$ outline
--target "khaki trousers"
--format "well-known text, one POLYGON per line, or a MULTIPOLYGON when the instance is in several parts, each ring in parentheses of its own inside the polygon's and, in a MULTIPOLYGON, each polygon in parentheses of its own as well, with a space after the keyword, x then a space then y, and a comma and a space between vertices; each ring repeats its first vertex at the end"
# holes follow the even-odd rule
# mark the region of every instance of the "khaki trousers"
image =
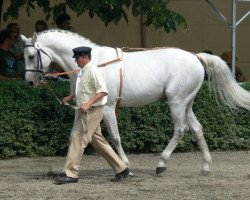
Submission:
POLYGON ((123 171, 126 167, 125 163, 121 160, 109 144, 102 135, 101 130, 100 123, 102 119, 103 115, 104 106, 100 106, 98 107, 92 107, 88 110, 86 114, 79 113, 81 111, 75 111, 77 112, 76 120, 73 128, 69 146, 68 153, 66 158, 65 171, 66 175, 69 177, 77 178, 79 173, 79 169, 82 156, 87 145, 90 143, 94 148, 110 165, 116 174, 123 171))

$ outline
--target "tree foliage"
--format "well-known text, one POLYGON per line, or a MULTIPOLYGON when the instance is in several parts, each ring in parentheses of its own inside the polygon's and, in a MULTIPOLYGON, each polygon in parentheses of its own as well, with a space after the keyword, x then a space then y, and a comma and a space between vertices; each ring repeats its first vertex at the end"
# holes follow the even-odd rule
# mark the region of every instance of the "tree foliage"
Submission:
POLYGON ((10 5, 7 10, 3 15, 3 20, 5 21, 9 18, 17 19, 19 16, 19 12, 21 8, 25 8, 29 17, 31 11, 35 9, 35 5, 38 5, 43 11, 46 15, 46 20, 53 16, 54 20, 58 15, 62 13, 66 13, 66 9, 69 9, 76 13, 78 17, 79 16, 85 13, 88 13, 89 17, 92 18, 96 16, 102 20, 106 26, 113 21, 116 25, 122 18, 128 23, 128 12, 132 11, 132 15, 136 17, 142 14, 144 17, 144 25, 147 26, 153 25, 156 29, 163 28, 167 32, 173 31, 176 32, 178 26, 182 26, 185 30, 187 28, 187 24, 183 16, 167 8, 167 5, 165 0, 100 0, 62 0, 58 2, 52 1, 57 4, 51 5, 51 1, 47 0, 10 0, 10 5))

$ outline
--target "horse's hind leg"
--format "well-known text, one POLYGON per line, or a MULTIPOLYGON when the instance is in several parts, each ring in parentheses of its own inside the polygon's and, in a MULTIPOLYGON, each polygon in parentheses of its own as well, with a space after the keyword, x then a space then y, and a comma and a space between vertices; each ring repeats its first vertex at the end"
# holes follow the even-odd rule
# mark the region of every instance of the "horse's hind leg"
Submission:
POLYGON ((212 162, 211 156, 206 142, 204 138, 204 137, 201 124, 200 124, 192 110, 193 101, 188 105, 187 112, 187 120, 189 127, 196 139, 202 155, 203 163, 201 174, 204 175, 209 175, 210 173, 210 169, 209 167, 212 162))
POLYGON ((156 170, 156 174, 159 174, 166 170, 166 163, 167 161, 170 157, 173 151, 176 147, 177 145, 184 135, 188 130, 188 126, 186 120, 186 104, 180 103, 169 103, 170 109, 172 116, 174 124, 174 134, 172 138, 167 146, 160 156, 160 160, 157 166, 156 170))
POLYGON ((113 145, 116 150, 118 155, 124 162, 128 167, 130 163, 122 147, 121 143, 121 139, 119 133, 117 122, 116 114, 115 113, 115 109, 112 107, 110 107, 106 106, 105 108, 104 115, 103 119, 107 127, 108 132, 111 139, 111 141, 113 145))

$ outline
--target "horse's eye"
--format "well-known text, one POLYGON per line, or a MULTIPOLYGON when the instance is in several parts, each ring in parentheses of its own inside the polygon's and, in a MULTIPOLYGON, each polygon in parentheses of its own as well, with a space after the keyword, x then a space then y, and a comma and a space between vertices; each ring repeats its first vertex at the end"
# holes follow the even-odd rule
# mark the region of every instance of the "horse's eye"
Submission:
POLYGON ((32 56, 27 57, 31 60, 35 57, 33 56, 32 56))

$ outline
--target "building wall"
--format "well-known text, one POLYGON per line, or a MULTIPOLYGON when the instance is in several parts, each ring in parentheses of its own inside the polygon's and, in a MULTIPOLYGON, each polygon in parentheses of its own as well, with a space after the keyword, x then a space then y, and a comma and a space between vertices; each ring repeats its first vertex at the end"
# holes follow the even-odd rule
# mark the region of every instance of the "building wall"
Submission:
MULTIPOLYGON (((225 51, 231 51, 231 30, 228 24, 227 24, 219 17, 205 0, 173 0, 168 3, 169 8, 183 15, 187 21, 188 25, 188 29, 185 31, 180 30, 176 33, 167 34, 162 31, 156 31, 152 28, 147 28, 147 46, 175 46, 194 52, 199 52, 205 50, 211 50, 215 55, 220 55, 225 51)), ((250 46, 250 16, 249 16, 239 24, 237 28, 237 37, 236 52, 238 60, 237 64, 242 70, 247 79, 250 80, 250 54, 249 50, 250 46)), ((214 0, 212 1, 224 16, 231 22, 231 0, 214 0)), ((238 2, 237 5, 237 21, 250 10, 250 1, 248 2, 238 2)))
MULTIPOLYGON (((168 34, 162 30, 155 30, 154 27, 149 27, 144 30, 145 34, 142 36, 139 17, 134 17, 130 15, 128 25, 123 19, 117 25, 111 24, 106 27, 98 18, 91 19, 87 14, 78 17, 72 12, 68 12, 72 18, 72 25, 77 32, 97 44, 105 46, 120 47, 142 47, 141 38, 145 39, 144 46, 147 47, 153 47, 172 46, 177 47, 194 52, 200 52, 204 50, 211 50, 215 55, 220 55, 225 51, 230 51, 231 47, 231 34, 229 25, 224 22, 213 10, 205 0, 169 0, 167 6, 170 8, 184 16, 188 24, 188 29, 186 30, 179 28, 177 33, 170 33, 168 34)), ((250 41, 249 37, 250 33, 250 15, 243 22, 238 25, 237 32, 237 46, 236 46, 238 61, 237 65, 241 68, 248 80, 250 80, 250 41)), ((29 18, 23 9, 18 20, 15 20, 22 26, 22 33, 28 37, 33 35, 35 22, 39 19, 45 19, 45 16, 39 7, 36 10, 31 12, 31 16, 29 18)), ((213 0, 214 4, 227 19, 231 22, 231 0, 213 0)), ((237 21, 250 10, 250 2, 237 2, 237 21)), ((57 28, 52 19, 49 19, 48 24, 50 28, 57 28)), ((4 1, 3 11, 5 11, 10 1, 4 1)), ((1 28, 5 28, 6 26, 11 20, 6 21, 8 22, 2 22, 1 28)))

